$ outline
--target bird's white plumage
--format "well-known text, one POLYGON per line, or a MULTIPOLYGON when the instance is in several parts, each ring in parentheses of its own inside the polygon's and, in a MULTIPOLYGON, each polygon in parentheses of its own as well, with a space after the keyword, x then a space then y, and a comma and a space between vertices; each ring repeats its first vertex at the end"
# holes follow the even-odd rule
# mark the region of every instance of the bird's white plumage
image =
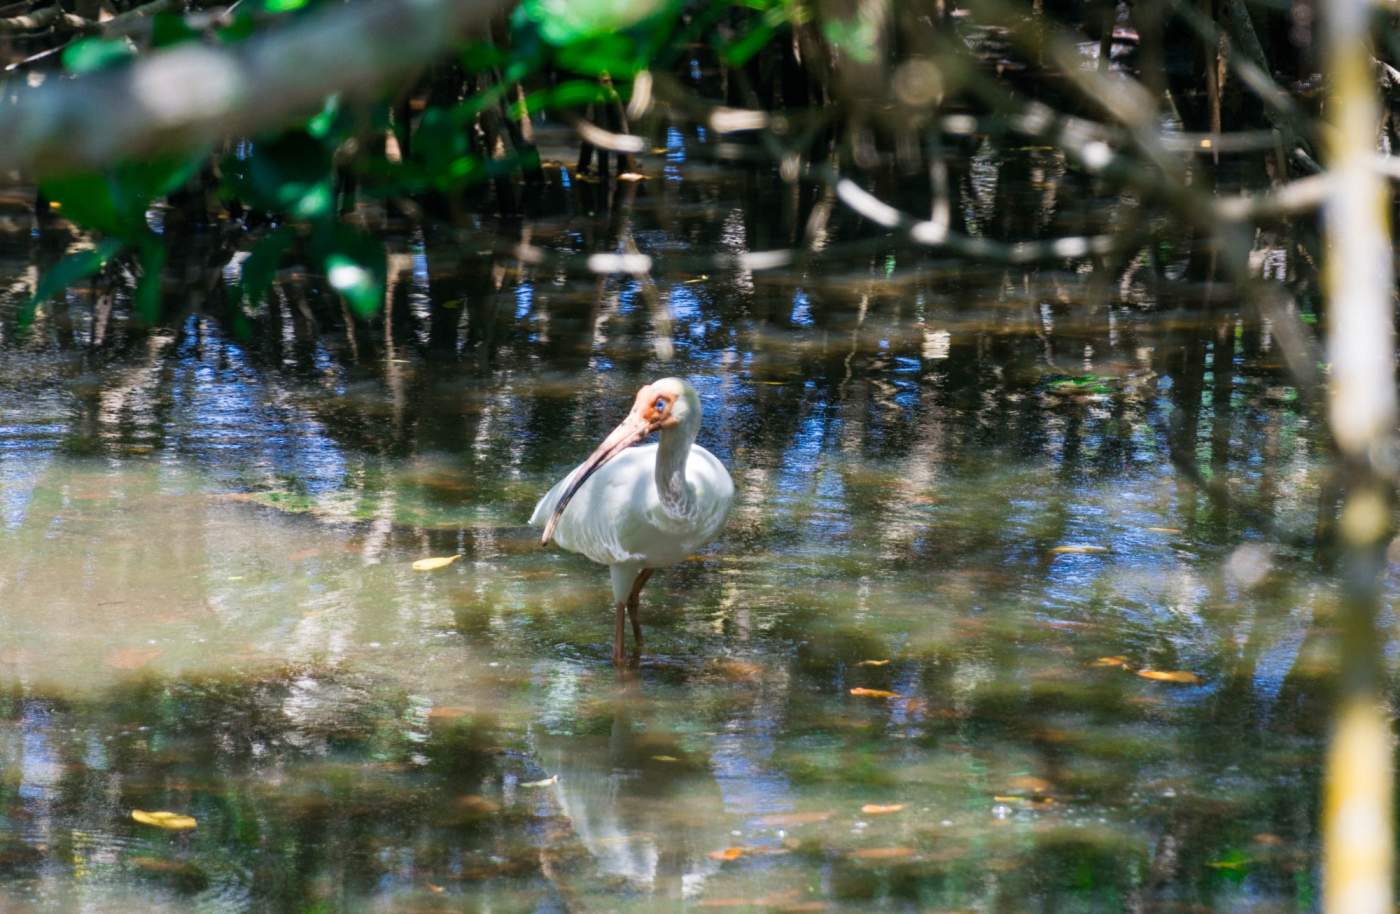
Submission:
MULTIPOLYGON (((562 548, 582 554, 599 564, 658 568, 675 564, 719 535, 732 504, 734 488, 727 470, 709 451, 698 445, 690 445, 685 465, 685 481, 690 490, 690 511, 684 516, 674 516, 663 506, 656 480, 657 443, 628 448, 603 466, 580 487, 560 519, 553 538, 562 548)), ((555 484, 536 506, 529 522, 543 528, 580 467, 555 484)))
MULTIPOLYGON (((674 565, 718 536, 733 502, 734 488, 727 470, 710 452, 694 444, 703 409, 695 387, 681 378, 666 378, 641 388, 628 415, 587 460, 549 490, 536 506, 530 522, 545 529, 543 542, 553 542, 609 567, 616 613, 614 662, 622 660, 622 606, 639 593, 644 571, 674 565), (654 432, 660 432, 659 444, 627 446, 654 432)), ((640 639, 634 614, 634 633, 640 639)))

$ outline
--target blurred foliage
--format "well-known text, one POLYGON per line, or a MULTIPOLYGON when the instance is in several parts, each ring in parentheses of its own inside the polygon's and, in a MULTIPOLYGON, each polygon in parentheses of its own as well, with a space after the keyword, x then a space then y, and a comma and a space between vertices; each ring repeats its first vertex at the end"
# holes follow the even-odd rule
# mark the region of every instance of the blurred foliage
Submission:
MULTIPOLYGON (((383 199, 452 195, 497 176, 539 169, 539 156, 528 142, 516 142, 506 154, 495 154, 482 140, 484 117, 497 132, 503 118, 516 122, 626 103, 632 79, 686 37, 677 31, 684 19, 711 21, 732 9, 753 10, 753 4, 710 3, 688 13, 678 0, 526 0, 501 24, 499 36, 469 41, 435 75, 468 91, 442 92, 429 85, 419 113, 402 104, 415 87, 389 87, 380 98, 347 103, 332 95, 318 111, 279 132, 231 140, 224 149, 123 164, 100 173, 80 173, 44 180, 40 192, 61 215, 100 239, 94 248, 71 254, 49 270, 25 310, 26 320, 38 304, 75 282, 98 273, 117 255, 134 255, 140 274, 136 312, 147 323, 160 317, 160 272, 164 257, 160 236, 147 221, 152 204, 188 185, 204 171, 212 174, 218 201, 251 229, 242 266, 238 308, 255 312, 283 260, 294 253, 320 269, 357 316, 370 317, 380 308, 385 288, 385 253, 382 241, 345 221, 349 195, 383 199)), ((258 0, 243 4, 210 35, 190 27, 182 15, 162 12, 154 17, 148 48, 203 41, 238 42, 317 5, 317 0, 258 0)), ((82 37, 65 47, 60 58, 67 73, 82 74, 121 67, 138 57, 137 46, 127 38, 82 37)), ((756 49, 755 35, 771 41, 777 30, 768 27, 745 37, 743 55, 756 49)))

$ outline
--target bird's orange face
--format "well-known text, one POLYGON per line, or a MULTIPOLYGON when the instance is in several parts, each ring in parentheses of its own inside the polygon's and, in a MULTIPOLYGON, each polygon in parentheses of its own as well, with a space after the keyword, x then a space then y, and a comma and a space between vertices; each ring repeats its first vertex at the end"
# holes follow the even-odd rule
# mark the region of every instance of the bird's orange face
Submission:
POLYGON ((676 404, 685 391, 672 378, 643 386, 635 397, 633 406, 627 417, 613 430, 578 469, 573 480, 560 499, 543 532, 541 544, 548 544, 567 505, 585 481, 615 456, 654 433, 679 425, 680 420, 675 414, 676 404))
POLYGON ((654 430, 672 428, 680 423, 674 414, 674 407, 682 392, 663 382, 658 382, 644 386, 639 391, 634 402, 633 412, 638 415, 654 430))

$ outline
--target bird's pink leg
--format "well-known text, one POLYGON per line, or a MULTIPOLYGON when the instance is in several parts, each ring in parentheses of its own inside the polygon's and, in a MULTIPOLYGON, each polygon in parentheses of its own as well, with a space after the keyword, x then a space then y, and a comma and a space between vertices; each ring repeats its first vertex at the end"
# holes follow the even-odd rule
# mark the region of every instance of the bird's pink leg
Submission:
POLYGON ((612 659, 614 666, 621 667, 625 664, 624 649, 624 614, 627 603, 623 601, 615 604, 615 633, 612 659))
POLYGON ((627 601, 627 609, 633 629, 635 645, 635 654, 639 660, 643 641, 639 615, 640 592, 655 571, 649 568, 641 571, 636 578, 627 601))

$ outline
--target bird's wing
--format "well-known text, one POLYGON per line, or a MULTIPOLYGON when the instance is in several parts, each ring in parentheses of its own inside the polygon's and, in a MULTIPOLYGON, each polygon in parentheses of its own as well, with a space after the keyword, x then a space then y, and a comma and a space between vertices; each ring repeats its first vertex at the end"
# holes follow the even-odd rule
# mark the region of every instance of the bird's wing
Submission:
MULTIPOLYGON (((645 542, 649 502, 654 500, 653 477, 656 445, 652 444, 627 449, 606 464, 583 484, 570 502, 557 525, 553 539, 562 548, 583 554, 595 562, 611 565, 640 560, 638 548, 645 542)), ((531 524, 538 526, 546 524, 572 477, 572 473, 552 488, 540 501, 531 517, 531 524)))
POLYGON ((581 468, 581 464, 562 478, 538 501, 529 520, 529 524, 534 527, 541 528, 546 525, 564 491, 581 468))
POLYGON ((732 507, 734 488, 731 476, 722 463, 705 448, 695 444, 692 448, 687 466, 687 477, 695 493, 698 512, 697 523, 698 532, 693 547, 697 547, 708 542, 718 535, 724 524, 732 507))

